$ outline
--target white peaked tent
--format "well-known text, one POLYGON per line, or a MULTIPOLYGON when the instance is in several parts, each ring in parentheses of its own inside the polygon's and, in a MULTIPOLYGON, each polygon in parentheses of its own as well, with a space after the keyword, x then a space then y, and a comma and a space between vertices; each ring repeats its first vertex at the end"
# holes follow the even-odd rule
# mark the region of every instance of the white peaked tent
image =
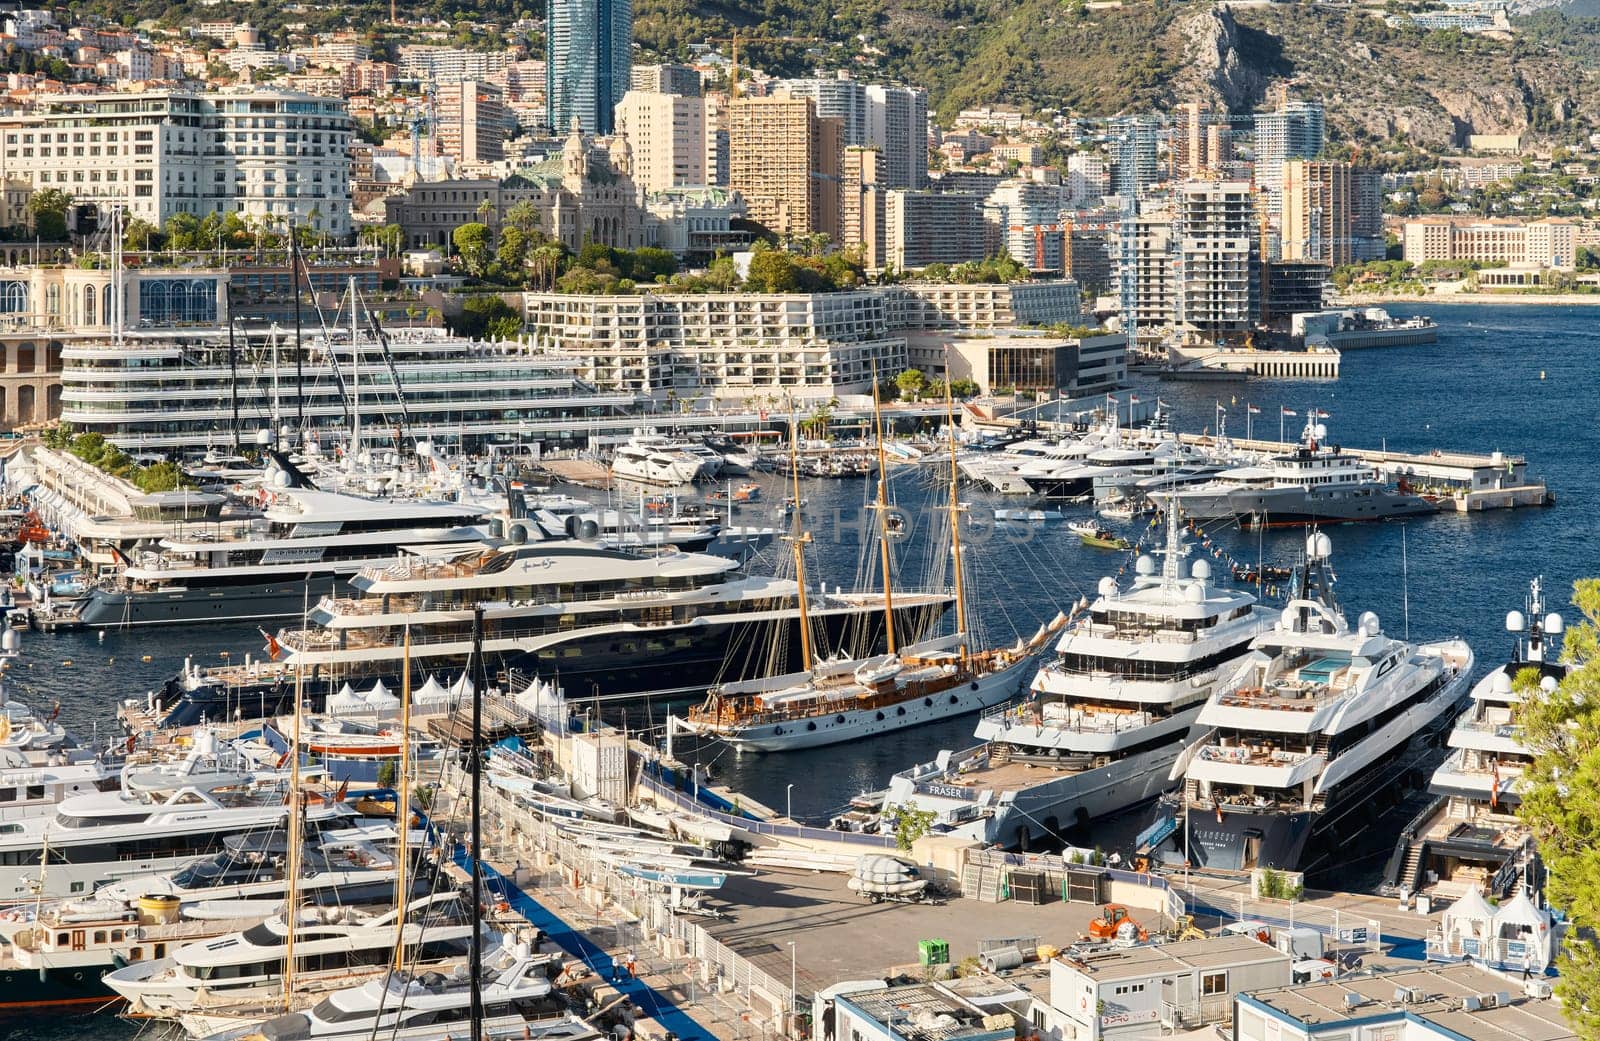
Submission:
POLYGON ((1472 888, 1443 913, 1442 929, 1446 951, 1452 956, 1481 958, 1489 957, 1495 912, 1476 888, 1472 888))
POLYGON ((1493 927, 1501 948, 1502 961, 1513 967, 1520 966, 1523 960, 1519 950, 1508 949, 1509 943, 1526 943, 1529 956, 1529 967, 1542 972, 1553 960, 1555 952, 1555 934, 1549 913, 1537 907, 1525 892, 1519 891, 1513 898, 1501 904, 1494 916, 1493 927))
POLYGON ((370 711, 387 714, 398 710, 401 705, 400 699, 389 691, 380 680, 362 698, 370 711))
POLYGON ((472 698, 474 686, 464 671, 459 679, 449 687, 449 694, 451 698, 464 700, 472 698))
POLYGON ((451 700, 452 695, 434 676, 430 675, 426 682, 419 688, 412 690, 412 701, 414 707, 433 706, 441 705, 451 700))
POLYGON ((326 707, 328 713, 334 715, 346 715, 358 713, 365 713, 371 710, 365 701, 347 682, 337 694, 328 699, 326 707))

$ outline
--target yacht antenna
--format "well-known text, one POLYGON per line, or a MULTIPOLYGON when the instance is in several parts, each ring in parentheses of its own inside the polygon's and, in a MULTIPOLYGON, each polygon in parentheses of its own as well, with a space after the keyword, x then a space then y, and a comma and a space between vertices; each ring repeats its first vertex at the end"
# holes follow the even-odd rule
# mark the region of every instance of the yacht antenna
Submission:
POLYGON ((947 347, 945 373, 947 439, 949 450, 951 471, 949 497, 952 560, 957 617, 957 630, 961 634, 960 655, 964 661, 968 655, 966 606, 964 600, 962 553, 959 528, 962 510, 959 500, 959 476, 953 406, 953 394, 951 388, 952 375, 947 347))
POLYGON ((1537 576, 1531 581, 1527 609, 1526 627, 1528 635, 1525 659, 1532 663, 1542 663, 1544 659, 1543 637, 1544 633, 1543 627, 1542 576, 1537 576))
POLYGON ((1402 523, 1402 555, 1403 615, 1404 639, 1409 640, 1409 610, 1408 577, 1407 532, 1407 526, 1402 523))
POLYGON ((811 672, 812 665, 811 636, 809 626, 807 598, 808 594, 805 571, 804 547, 811 539, 803 529, 800 494, 798 460, 798 421, 791 398, 790 453, 793 508, 792 532, 788 538, 793 547, 798 588, 798 603, 803 672, 811 672))
POLYGON ((279 349, 280 330, 275 320, 271 327, 271 364, 272 372, 271 443, 277 448, 281 449, 282 412, 281 407, 279 349))
POLYGON ((886 498, 887 470, 876 367, 875 362, 872 367, 874 418, 876 433, 879 476, 876 508, 878 512, 879 532, 884 588, 884 604, 887 654, 893 655, 897 652, 893 611, 891 556, 889 544, 888 507, 886 498))
POLYGON ((1162 575, 1163 587, 1170 590, 1175 587, 1180 577, 1180 561, 1183 554, 1183 549, 1178 520, 1179 509, 1175 496, 1168 495, 1166 534, 1162 575))

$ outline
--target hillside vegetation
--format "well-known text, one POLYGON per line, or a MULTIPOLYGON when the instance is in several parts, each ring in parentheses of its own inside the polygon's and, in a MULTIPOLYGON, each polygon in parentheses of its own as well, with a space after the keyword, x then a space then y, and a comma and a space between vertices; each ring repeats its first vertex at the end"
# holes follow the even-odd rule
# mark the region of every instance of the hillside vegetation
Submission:
POLYGON ((727 35, 733 25, 752 35, 809 36, 853 42, 806 52, 807 43, 750 45, 751 61, 777 73, 802 74, 813 64, 855 64, 862 76, 883 76, 928 86, 938 111, 947 118, 964 106, 996 102, 1105 115, 1164 108, 1196 96, 1212 98, 1239 113, 1258 107, 1274 84, 1292 82, 1298 94, 1327 101, 1334 136, 1356 142, 1406 142, 1447 149, 1472 133, 1527 132, 1550 139, 1574 138, 1594 125, 1597 115, 1580 102, 1593 92, 1592 25, 1547 11, 1534 17, 1549 25, 1511 42, 1390 25, 1366 11, 1297 4, 1227 8, 1155 1, 1093 11, 1077 0, 766 0, 759 7, 676 0, 638 0, 636 38, 647 52, 687 57, 690 44, 727 35))

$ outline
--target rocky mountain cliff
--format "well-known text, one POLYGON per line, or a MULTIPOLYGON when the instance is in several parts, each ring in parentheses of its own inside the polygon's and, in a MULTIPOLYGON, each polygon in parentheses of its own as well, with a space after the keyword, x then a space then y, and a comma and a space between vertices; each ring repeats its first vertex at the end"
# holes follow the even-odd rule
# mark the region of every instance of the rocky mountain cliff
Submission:
POLYGON ((802 45, 750 45, 753 62, 774 71, 800 75, 814 62, 854 66, 862 77, 884 76, 926 85, 943 116, 972 104, 1001 102, 1101 116, 1163 108, 1201 96, 1241 114, 1260 107, 1274 85, 1290 83, 1297 95, 1324 99, 1333 136, 1359 144, 1409 144, 1437 150, 1461 145, 1469 133, 1525 133, 1538 138, 1567 139, 1600 124, 1600 104, 1593 102, 1595 72, 1535 40, 1499 41, 1389 24, 1367 10, 1296 4, 1238 6, 1135 2, 1109 8, 1073 0, 766 0, 759 10, 691 0, 637 0, 637 36, 649 51, 685 55, 689 43, 723 35, 732 23, 753 35, 811 36, 844 42, 808 55, 802 45))

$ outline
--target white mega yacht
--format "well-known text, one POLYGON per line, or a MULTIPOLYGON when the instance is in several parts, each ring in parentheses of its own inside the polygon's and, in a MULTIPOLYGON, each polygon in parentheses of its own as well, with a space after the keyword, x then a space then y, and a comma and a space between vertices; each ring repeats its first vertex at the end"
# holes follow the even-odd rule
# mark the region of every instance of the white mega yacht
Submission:
MULTIPOLYGON (((116 879, 169 871, 200 854, 214 851, 224 835, 282 828, 286 816, 285 775, 249 771, 219 746, 212 733, 201 731, 186 759, 174 764, 127 764, 122 768, 117 789, 65 798, 50 816, 34 816, 0 826, 0 905, 45 898, 81 897, 116 879)), ((350 823, 357 814, 342 802, 312 806, 307 817, 317 827, 335 827, 350 823)))
MULTIPOLYGON (((795 580, 746 574, 728 557, 670 551, 639 553, 545 529, 532 519, 511 524, 510 545, 405 557, 385 568, 367 568, 352 580, 355 598, 325 598, 310 614, 311 627, 285 630, 275 638, 285 653, 282 661, 198 673, 187 670, 157 695, 166 726, 194 725, 205 719, 271 715, 291 711, 294 669, 305 667, 307 697, 316 712, 344 682, 364 687, 377 679, 398 690, 406 626, 411 628, 413 671, 459 674, 472 647, 473 608, 484 606, 484 652, 497 667, 538 676, 558 676, 566 690, 617 697, 676 691, 699 693, 716 683, 799 669, 799 587, 795 580)), ((884 643, 883 593, 807 592, 807 613, 817 648, 859 656, 884 643)), ((905 591, 894 594, 894 617, 901 645, 919 640, 953 602, 949 593, 905 591)))
MULTIPOLYGON (((315 489, 293 463, 280 456, 255 495, 257 511, 225 521, 217 509, 212 516, 175 523, 167 535, 124 553, 124 568, 95 587, 79 610, 82 621, 92 627, 119 627, 269 619, 297 616, 323 596, 343 589, 345 581, 365 567, 391 563, 404 545, 469 543, 484 538, 487 508, 444 501, 365 496, 315 489)), ((166 500, 187 493, 169 493, 135 505, 136 518, 145 510, 159 515, 166 500)), ((220 506, 225 497, 212 495, 220 506)))
MULTIPOLYGON (((302 908, 293 931, 296 981, 308 987, 381 975, 394 960, 397 945, 405 947, 405 962, 426 970, 462 959, 470 946, 474 918, 458 893, 446 892, 412 901, 406 908, 406 920, 397 938, 398 911, 367 914, 355 908, 302 908)), ((167 958, 134 963, 105 975, 104 983, 129 1002, 133 1012, 164 1017, 197 1010, 235 1007, 280 997, 289 937, 289 921, 281 913, 247 929, 177 948, 167 958)))
POLYGON ((1168 787, 1170 771, 1212 686, 1239 664, 1254 639, 1270 625, 1271 615, 1247 592, 1213 584, 1209 562, 1197 559, 1184 574, 1185 549, 1179 523, 1169 510, 1165 559, 1159 570, 1151 556, 1140 556, 1132 585, 1122 589, 1111 576, 1101 579, 1097 598, 1059 640, 1056 657, 1037 672, 1029 696, 985 713, 975 731, 984 744, 958 752, 944 751, 935 759, 893 776, 884 807, 908 804, 937 813, 934 829, 1008 847, 1025 847, 1036 840, 1057 841, 1061 830, 1151 799, 1168 787))
POLYGON ((1330 539, 1315 531, 1306 539, 1306 564, 1296 593, 1272 628, 1257 639, 1238 671, 1215 690, 1196 720, 1206 733, 1186 748, 1171 773, 1183 782, 1181 811, 1162 806, 1167 819, 1185 818, 1172 837, 1193 862, 1217 870, 1247 870, 1260 867, 1313 872, 1331 869, 1359 847, 1385 801, 1393 802, 1407 775, 1417 771, 1426 748, 1458 710, 1475 659, 1462 639, 1416 644, 1386 635, 1374 613, 1364 612, 1352 628, 1331 592, 1330 539))
MULTIPOLYGON (((1572 668, 1559 660, 1555 642, 1565 629, 1561 614, 1545 612, 1541 579, 1533 579, 1523 610, 1508 612, 1505 628, 1517 637, 1510 659, 1481 678, 1472 688, 1469 703, 1447 736, 1449 754, 1433 773, 1429 788, 1435 798, 1402 834, 1388 866, 1387 881, 1394 886, 1458 899, 1471 889, 1492 897, 1507 897, 1535 863, 1533 833, 1517 816, 1520 777, 1532 758, 1515 720, 1518 707, 1525 699, 1542 697, 1556 688, 1572 668)), ((1529 881, 1538 887, 1537 870, 1529 881)))
MULTIPOLYGON (((433 1041, 470 1028, 471 994, 468 974, 459 970, 449 975, 392 970, 360 984, 331 993, 304 1011, 288 1012, 266 1021, 208 1029, 219 1024, 212 1017, 188 1016, 182 1021, 192 1037, 215 1041, 257 1037, 268 1041, 433 1041)), ((484 1017, 481 1036, 492 1041, 581 1041, 598 1036, 596 1030, 570 1011, 551 985, 551 972, 560 969, 557 956, 534 953, 528 943, 520 942, 485 953, 480 996, 484 1017)))
MULTIPOLYGON (((638 436, 619 446, 613 454, 612 473, 614 477, 650 484, 673 486, 690 483, 704 474, 709 461, 702 455, 690 450, 690 446, 655 436, 638 436)), ((715 471, 720 471, 720 457, 717 457, 715 471)), ((698 446, 714 456, 710 449, 698 446)))

